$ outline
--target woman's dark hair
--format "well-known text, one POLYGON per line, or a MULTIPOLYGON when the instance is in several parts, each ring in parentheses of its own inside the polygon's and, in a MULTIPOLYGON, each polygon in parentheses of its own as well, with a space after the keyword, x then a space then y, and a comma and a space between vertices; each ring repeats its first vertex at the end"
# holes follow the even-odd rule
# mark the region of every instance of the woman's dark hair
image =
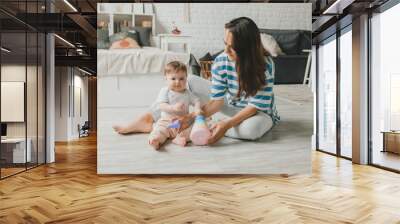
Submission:
POLYGON ((246 97, 253 96, 266 84, 265 77, 266 61, 265 56, 269 55, 267 51, 264 48, 261 41, 259 29, 258 28, 254 21, 246 17, 239 17, 225 24, 225 29, 232 33, 233 40, 232 47, 237 56, 236 63, 236 70, 238 74, 239 88, 238 97, 244 92, 246 97))

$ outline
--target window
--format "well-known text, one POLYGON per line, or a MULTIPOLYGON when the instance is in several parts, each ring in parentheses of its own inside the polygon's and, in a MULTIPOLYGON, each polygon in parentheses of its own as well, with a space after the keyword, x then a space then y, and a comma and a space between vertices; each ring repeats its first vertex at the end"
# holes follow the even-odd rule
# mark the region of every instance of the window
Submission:
POLYGON ((340 145, 340 154, 345 157, 352 158, 352 38, 351 25, 348 28, 344 30, 340 37, 340 145))
POLYGON ((371 130, 372 149, 371 160, 373 164, 397 170, 400 170, 400 103, 399 99, 400 93, 400 64, 398 61, 398 55, 400 51, 400 45, 399 41, 400 35, 397 28, 400 20, 400 4, 397 5, 379 14, 375 14, 371 19, 371 31, 372 36, 371 51, 372 68, 371 75, 371 97, 370 101, 371 107, 370 115, 371 119, 371 130))
POLYGON ((318 149, 324 151, 336 154, 336 36, 334 35, 324 43, 319 45, 318 52, 318 108, 319 106, 318 115, 319 120, 318 125, 318 149))
MULTIPOLYGON (((40 32, 7 14, 0 12, 0 44, 1 48, 0 67, 0 81, 1 99, 0 111, 3 116, 1 118, 1 123, 5 130, 2 130, 2 138, 0 146, 0 178, 4 178, 11 175, 18 173, 45 163, 45 61, 46 57, 45 46, 46 42, 44 33, 40 32)), ((10 1, 0 3, 1 6, 9 5, 14 7, 23 17, 24 12, 33 13, 40 13, 45 2, 41 1, 28 2, 24 1, 10 1)))

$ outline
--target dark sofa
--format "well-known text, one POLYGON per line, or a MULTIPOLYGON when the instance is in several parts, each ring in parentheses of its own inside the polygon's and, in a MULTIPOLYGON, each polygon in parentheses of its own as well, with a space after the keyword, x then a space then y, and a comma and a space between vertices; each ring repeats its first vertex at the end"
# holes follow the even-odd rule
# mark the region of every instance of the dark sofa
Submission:
MULTIPOLYGON (((265 33, 270 35, 274 37, 280 47, 285 54, 273 58, 275 65, 275 84, 301 84, 303 83, 306 66, 307 61, 309 53, 302 51, 311 49, 311 32, 303 30, 289 30, 267 29, 260 29, 260 33, 265 33)), ((213 61, 222 51, 222 50, 213 54, 208 53, 198 60, 202 61, 213 61)), ((200 75, 200 66, 194 58, 190 58, 193 59, 190 64, 192 68, 193 74, 200 75)))
POLYGON ((311 32, 303 30, 288 30, 266 29, 260 29, 260 32, 268 34, 274 37, 277 42, 282 50, 286 54, 274 57, 275 67, 275 84, 299 84, 303 83, 305 71, 308 55, 309 53, 303 51, 304 49, 309 50, 311 49, 311 32))

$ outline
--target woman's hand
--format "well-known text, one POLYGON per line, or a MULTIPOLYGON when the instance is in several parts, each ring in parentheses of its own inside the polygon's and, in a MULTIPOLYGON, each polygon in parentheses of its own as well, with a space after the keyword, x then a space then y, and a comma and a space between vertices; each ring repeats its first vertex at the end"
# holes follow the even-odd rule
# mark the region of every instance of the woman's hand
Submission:
POLYGON ((212 144, 220 140, 224 135, 228 129, 232 127, 232 126, 228 120, 223 120, 211 126, 210 130, 211 132, 211 136, 209 139, 208 144, 212 144))

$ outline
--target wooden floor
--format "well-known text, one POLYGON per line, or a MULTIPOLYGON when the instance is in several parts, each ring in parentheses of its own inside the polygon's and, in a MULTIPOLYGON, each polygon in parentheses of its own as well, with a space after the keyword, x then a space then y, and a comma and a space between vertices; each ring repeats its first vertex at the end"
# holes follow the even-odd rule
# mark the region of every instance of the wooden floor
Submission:
POLYGON ((137 176, 120 175, 100 176, 96 174, 96 137, 90 137, 66 144, 57 144, 56 164, 46 165, 0 181, 0 223, 174 223, 324 223, 400 223, 400 175, 368 166, 351 165, 351 162, 318 152, 313 153, 313 175, 293 176, 278 175, 268 176, 227 175, 197 176, 137 176))
POLYGON ((1 168, 1 177, 3 178, 17 173, 25 171, 26 169, 25 167, 21 168, 23 167, 20 167, 16 168, 1 168))
POLYGON ((395 153, 389 152, 382 152, 379 150, 375 150, 373 156, 373 163, 379 165, 386 167, 388 167, 396 170, 400 170, 400 155, 395 153))

